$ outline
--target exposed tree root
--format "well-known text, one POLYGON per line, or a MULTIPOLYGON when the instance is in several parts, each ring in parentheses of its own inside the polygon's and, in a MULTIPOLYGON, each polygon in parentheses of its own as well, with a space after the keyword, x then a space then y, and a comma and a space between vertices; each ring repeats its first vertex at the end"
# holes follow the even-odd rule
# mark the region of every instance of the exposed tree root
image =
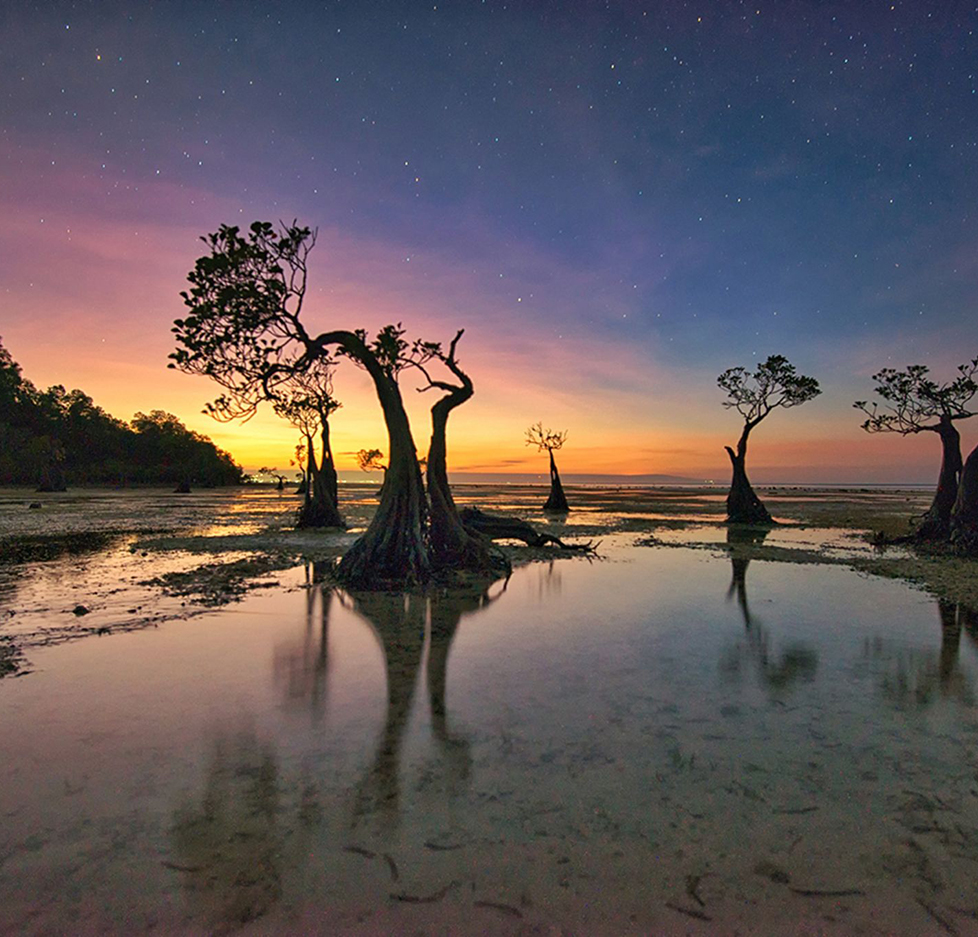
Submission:
POLYGON ((468 530, 492 540, 512 539, 519 540, 532 547, 541 547, 551 545, 563 550, 586 553, 595 553, 596 544, 592 541, 582 544, 569 544, 552 535, 538 531, 522 519, 488 514, 474 507, 466 507, 459 512, 463 526, 468 530))

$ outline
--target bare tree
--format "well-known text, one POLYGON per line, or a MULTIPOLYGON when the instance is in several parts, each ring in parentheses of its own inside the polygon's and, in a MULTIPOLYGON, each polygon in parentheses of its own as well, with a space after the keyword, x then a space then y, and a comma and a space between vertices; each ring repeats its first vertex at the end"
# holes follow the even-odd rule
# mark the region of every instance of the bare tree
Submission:
POLYGON ((569 513, 569 507, 562 486, 553 453, 562 448, 567 438, 567 431, 554 431, 549 428, 544 429, 541 421, 526 430, 525 445, 535 445, 539 451, 547 451, 549 456, 551 488, 548 498, 544 505, 544 510, 556 513, 569 513))
POLYGON ((773 524, 773 519, 754 491, 748 479, 745 466, 748 438, 752 430, 775 409, 796 407, 812 399, 821 392, 816 379, 797 374, 794 366, 782 355, 772 355, 752 373, 741 367, 730 368, 717 377, 718 386, 727 393, 729 399, 723 401, 723 407, 735 409, 744 419, 744 425, 735 450, 728 446, 724 447, 732 463, 733 473, 731 487, 727 499, 727 520, 734 523, 773 524))
POLYGON ((881 399, 873 402, 856 401, 853 406, 867 415, 861 427, 869 433, 894 432, 905 436, 922 432, 935 432, 942 442, 942 460, 935 498, 916 529, 915 536, 924 540, 945 539, 950 533, 951 517, 962 475, 962 458, 959 432, 954 423, 976 414, 968 407, 978 390, 975 376, 978 371, 978 357, 958 367, 958 376, 950 381, 939 383, 931 379, 928 366, 910 365, 902 371, 886 367, 873 375, 874 391, 881 399))
MULTIPOLYGON (((276 229, 268 222, 254 222, 243 237, 237 227, 225 225, 204 239, 209 249, 189 274, 190 290, 182 294, 190 313, 173 326, 178 346, 171 365, 187 372, 207 375, 225 389, 211 409, 247 419, 262 400, 274 399, 282 385, 329 356, 331 348, 364 369, 371 377, 388 428, 390 460, 382 500, 364 535, 347 550, 337 569, 337 576, 352 586, 379 588, 426 583, 433 571, 428 545, 428 506, 412 433, 398 384, 398 376, 406 368, 429 362, 442 350, 437 343, 405 340, 401 325, 388 325, 370 339, 364 330, 333 330, 312 336, 300 318, 307 284, 309 254, 315 243, 315 231, 294 224, 276 229)), ((456 558, 460 568, 465 557, 456 558)))

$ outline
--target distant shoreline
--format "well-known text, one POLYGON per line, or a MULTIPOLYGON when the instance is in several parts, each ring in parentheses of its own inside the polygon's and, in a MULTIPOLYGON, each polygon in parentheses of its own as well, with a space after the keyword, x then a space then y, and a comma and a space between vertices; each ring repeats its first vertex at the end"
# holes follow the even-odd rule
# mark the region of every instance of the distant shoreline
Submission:
MULTIPOLYGON (((565 486, 592 489, 610 488, 623 489, 699 489, 725 492, 729 486, 727 482, 684 480, 647 480, 643 477, 631 476, 585 476, 565 475, 563 479, 565 486)), ((771 491, 779 489, 796 491, 815 490, 932 491, 935 487, 934 483, 910 482, 893 483, 873 482, 814 482, 780 481, 776 482, 755 482, 754 487, 760 490, 771 491)), ((508 487, 549 488, 549 479, 545 476, 479 476, 448 473, 451 486, 508 487)), ((133 483, 120 486, 101 484, 69 484, 67 492, 47 492, 49 496, 73 492, 100 490, 118 492, 155 489, 172 492, 172 485, 157 483, 133 483)), ((339 482, 343 485, 358 488, 380 488, 381 478, 343 477, 357 474, 339 472, 339 482)), ((192 491, 199 493, 222 488, 251 487, 276 489, 277 482, 245 482, 240 485, 206 487, 193 485, 192 491)), ((33 485, 3 485, 0 490, 40 494, 33 485)), ((298 484, 297 480, 286 481, 285 490, 295 489, 298 484)))

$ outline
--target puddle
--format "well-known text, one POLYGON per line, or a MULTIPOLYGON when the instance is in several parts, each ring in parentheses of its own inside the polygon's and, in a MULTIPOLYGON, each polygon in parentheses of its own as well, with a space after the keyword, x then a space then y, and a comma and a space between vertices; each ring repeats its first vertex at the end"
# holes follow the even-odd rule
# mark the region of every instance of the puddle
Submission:
POLYGON ((975 778, 978 767, 978 621, 969 610, 934 601, 904 585, 838 568, 733 560, 700 550, 647 550, 611 537, 599 562, 569 561, 523 567, 507 582, 426 597, 332 592, 314 584, 311 566, 279 573, 281 587, 251 593, 235 606, 153 629, 35 650, 31 676, 0 681, 0 932, 89 932, 410 933, 428 929, 458 933, 921 933, 968 932, 978 908, 978 801, 975 778))

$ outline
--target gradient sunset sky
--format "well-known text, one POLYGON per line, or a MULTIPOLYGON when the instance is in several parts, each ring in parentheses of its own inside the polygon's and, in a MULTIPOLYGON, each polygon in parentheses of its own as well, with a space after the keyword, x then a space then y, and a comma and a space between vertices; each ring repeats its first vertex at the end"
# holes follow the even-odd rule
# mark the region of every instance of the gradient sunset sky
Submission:
MULTIPOLYGON (((296 434, 269 412, 242 426, 216 424, 200 411, 217 389, 206 380, 165 369, 187 272, 203 249, 197 237, 225 223, 294 219, 319 228, 306 311, 310 330, 404 324, 409 335, 445 341, 464 326, 460 357, 477 389, 449 426, 449 468, 464 472, 544 472, 545 459, 523 445, 524 428, 538 420, 570 434, 560 462, 563 473, 661 473, 726 480, 724 445, 739 435, 738 416, 722 408, 717 373, 780 353, 821 382, 824 394, 802 408, 773 414, 753 435, 749 467, 755 481, 928 482, 937 479, 938 439, 867 436, 851 401, 870 396, 874 371, 921 361, 941 378, 978 353, 978 13, 975 2, 631 2, 267 3, 232 2, 6 3, 0 12, 0 337, 34 384, 80 387, 116 417, 164 408, 227 449, 248 468, 287 464, 296 434)), ((333 441, 341 468, 353 468, 353 451, 387 444, 379 409, 364 375, 347 363, 337 376, 333 441)), ((427 448, 429 400, 405 386, 419 449, 427 448)), ((978 419, 962 425, 965 452, 978 443, 978 419)))

